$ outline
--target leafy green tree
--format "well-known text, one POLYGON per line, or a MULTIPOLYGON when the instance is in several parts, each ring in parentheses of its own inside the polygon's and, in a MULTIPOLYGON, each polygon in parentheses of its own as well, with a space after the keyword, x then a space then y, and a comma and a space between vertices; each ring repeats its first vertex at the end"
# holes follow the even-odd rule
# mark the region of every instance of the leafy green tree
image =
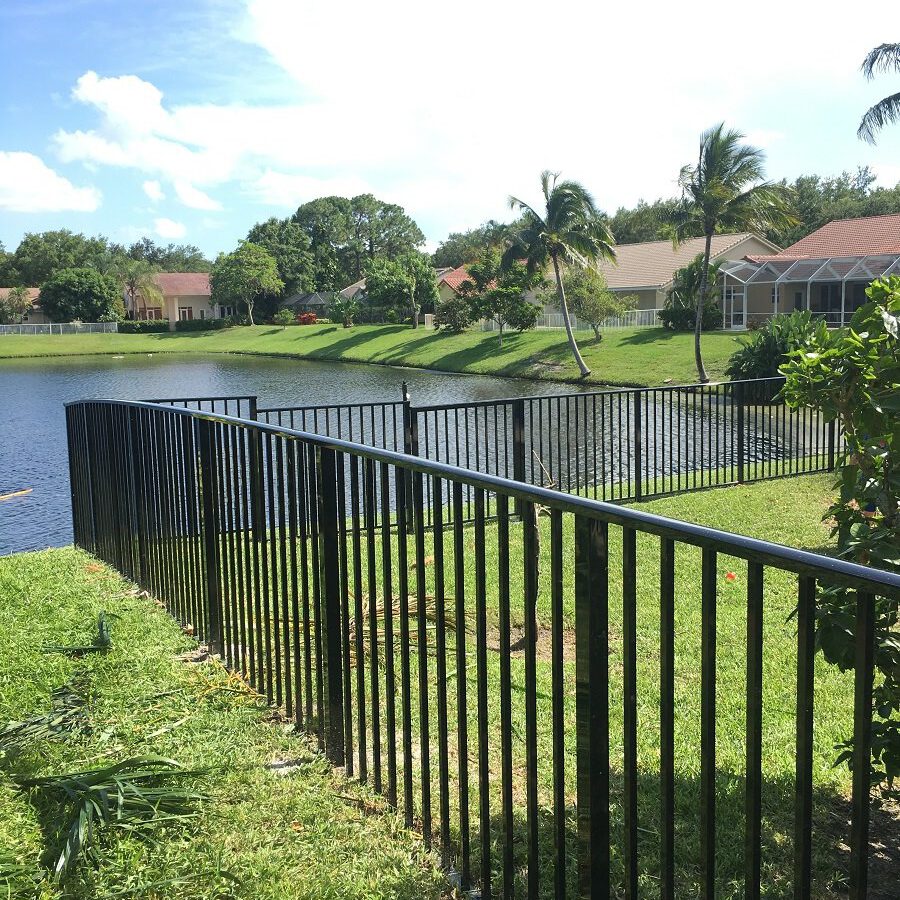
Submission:
POLYGON ((701 137, 697 164, 683 166, 679 176, 679 183, 682 189, 682 201, 673 216, 675 244, 689 237, 701 236, 705 238, 699 295, 695 319, 695 359, 700 383, 709 381, 704 365, 701 350, 702 317, 709 297, 709 270, 712 237, 718 230, 763 232, 768 228, 793 224, 796 220, 792 213, 788 193, 783 186, 763 181, 764 151, 741 143, 745 136, 721 123, 706 131, 701 137))
POLYGON ((610 228, 617 244, 626 244, 662 240, 670 240, 672 235, 671 221, 672 215, 677 206, 677 199, 659 199, 650 205, 641 199, 633 209, 619 208, 609 222, 610 228))
POLYGON ((155 279, 160 269, 143 259, 134 259, 128 256, 118 256, 113 260, 112 273, 122 286, 127 302, 126 307, 138 318, 145 318, 148 305, 161 306, 163 294, 155 279), (144 312, 144 316, 137 317, 138 307, 144 312))
POLYGON ((24 315, 30 311, 32 305, 28 288, 21 286, 14 286, 5 290, 0 287, 0 324, 17 324, 21 322, 24 315))
POLYGON ((331 196, 314 199, 300 206, 292 217, 308 236, 313 260, 314 281, 316 290, 339 290, 349 282, 347 260, 347 248, 350 237, 349 221, 350 217, 350 200, 342 197, 331 196))
POLYGON ((60 322, 78 321, 91 322, 118 321, 124 317, 124 307, 119 285, 115 278, 88 267, 78 267, 59 270, 42 285, 40 299, 41 308, 51 321, 60 322))
POLYGON ((503 246, 511 240, 515 232, 516 225, 489 220, 479 227, 462 232, 451 233, 444 241, 440 242, 432 257, 432 262, 435 267, 447 267, 456 268, 477 259, 481 252, 489 248, 503 246))
POLYGON ((13 254, 6 251, 5 246, 0 241, 0 286, 14 285, 18 284, 18 277, 14 270, 13 263, 13 254))
POLYGON ((412 317, 413 328, 418 328, 418 315, 423 307, 433 306, 439 297, 435 275, 428 258, 425 254, 414 251, 393 259, 377 257, 369 262, 366 271, 366 291, 370 305, 387 312, 392 310, 412 317))
POLYGON ((163 272, 211 272, 212 264, 196 246, 187 244, 182 245, 170 244, 164 247, 156 244, 152 239, 145 237, 130 246, 127 251, 127 255, 134 259, 143 260, 163 272))
MULTIPOLYGON (((674 273, 672 283, 667 292, 664 308, 659 314, 659 318, 664 327, 677 331, 689 331, 695 327, 698 302, 700 301, 703 279, 703 254, 698 254, 691 262, 674 273)), ((719 294, 718 276, 720 263, 710 263, 707 269, 707 295, 701 318, 701 328, 705 331, 721 327, 722 313, 718 304, 719 294)))
POLYGON ((350 277, 357 280, 362 277, 366 263, 377 256, 396 257, 412 252, 424 243, 425 237, 413 219, 406 214, 402 207, 379 200, 370 193, 353 197, 350 201, 349 226, 350 237, 349 246, 353 268, 350 277))
POLYGON ((588 267, 603 259, 614 260, 613 238, 590 193, 579 183, 572 181, 558 181, 558 173, 543 171, 541 178, 544 207, 540 213, 523 201, 511 196, 509 200, 511 208, 522 212, 524 224, 503 256, 503 267, 508 268, 523 259, 528 272, 544 274, 551 264, 556 279, 558 304, 562 313, 569 346, 583 378, 591 373, 581 356, 571 325, 562 274, 562 265, 588 267))
POLYGON ((471 307, 465 296, 455 293, 446 299, 437 303, 435 307, 434 320, 434 327, 456 334, 463 333, 473 325, 473 316, 471 307))
MULTIPOLYGON (((875 142, 876 135, 885 125, 900 120, 900 91, 882 99, 864 114, 857 132, 859 137, 871 143, 875 142)), ((900 43, 884 43, 874 48, 866 57, 862 65, 862 70, 866 78, 870 80, 877 74, 891 71, 900 73, 900 43)))
POLYGON ((107 239, 100 237, 89 238, 64 229, 39 233, 26 233, 15 252, 11 264, 17 276, 17 283, 23 286, 40 286, 55 273, 61 270, 91 266, 106 255, 108 247, 107 239))
MULTIPOLYGON (((826 421, 836 421, 844 435, 845 455, 840 468, 839 498, 824 515, 832 523, 840 557, 900 574, 900 347, 900 276, 874 281, 866 291, 870 301, 855 311, 848 329, 815 331, 812 342, 792 354, 781 370, 787 379, 782 394, 788 406, 817 409, 826 421)), ((872 695, 872 784, 878 784, 895 802, 900 796, 900 599, 874 596, 874 663, 877 670, 872 695)), ((828 661, 847 671, 855 666, 856 593, 845 588, 821 586, 816 606, 817 644, 828 661)), ((852 739, 837 761, 852 760, 852 739)))
POLYGON ((245 240, 231 254, 223 254, 216 260, 210 277, 211 291, 211 301, 216 304, 226 305, 239 304, 246 306, 250 325, 254 324, 253 315, 254 305, 262 294, 279 294, 284 286, 278 275, 277 264, 273 256, 261 247, 245 240))
POLYGON ((460 285, 459 292, 469 305, 472 320, 489 319, 497 325, 499 336, 498 346, 502 346, 504 328, 508 326, 520 331, 528 330, 535 327, 540 308, 526 299, 526 293, 535 289, 543 282, 543 274, 539 271, 531 271, 521 261, 505 265, 499 250, 488 248, 468 268, 469 277, 460 285))
MULTIPOLYGON (((603 339, 600 330, 603 323, 610 318, 621 316, 636 306, 638 298, 634 295, 620 295, 609 289, 605 276, 594 268, 567 267, 563 271, 563 278, 566 295, 577 317, 591 326, 597 343, 603 339)), ((548 290, 544 290, 540 295, 543 303, 552 303, 556 296, 548 290)))
POLYGON ((309 237, 299 224, 291 219, 280 219, 273 217, 264 222, 256 224, 248 233, 246 240, 264 248, 276 260, 279 276, 284 284, 284 294, 291 295, 298 293, 308 293, 314 291, 316 287, 314 261, 309 237))

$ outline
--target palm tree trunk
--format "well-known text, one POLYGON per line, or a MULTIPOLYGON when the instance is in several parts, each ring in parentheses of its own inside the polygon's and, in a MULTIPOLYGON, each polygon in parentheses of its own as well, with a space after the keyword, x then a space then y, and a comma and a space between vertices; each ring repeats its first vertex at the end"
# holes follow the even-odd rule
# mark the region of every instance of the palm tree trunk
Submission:
POLYGON ((701 341, 702 319, 708 295, 708 278, 711 249, 712 232, 708 232, 706 235, 699 295, 696 311, 694 340, 695 358, 698 374, 699 383, 707 383, 709 379, 704 366, 701 349, 701 341))
POLYGON ((557 293, 567 335, 568 343, 580 371, 581 377, 586 377, 591 371, 585 363, 578 348, 571 325, 562 278, 557 256, 553 253, 552 258, 557 285, 557 293))

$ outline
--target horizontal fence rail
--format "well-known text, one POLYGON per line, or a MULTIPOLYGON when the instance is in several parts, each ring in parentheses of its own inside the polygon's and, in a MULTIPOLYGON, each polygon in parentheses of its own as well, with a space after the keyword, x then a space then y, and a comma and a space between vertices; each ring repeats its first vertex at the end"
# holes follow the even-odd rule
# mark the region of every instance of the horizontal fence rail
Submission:
MULTIPOLYGON (((438 852, 460 887, 482 896, 635 897, 646 882, 663 898, 715 894, 742 884, 747 897, 770 896, 818 897, 836 875, 830 860, 822 871, 813 867, 813 818, 822 759, 815 755, 817 670, 813 668, 816 589, 837 584, 855 596, 857 659, 846 724, 856 740, 847 843, 843 865, 854 898, 865 897, 869 855, 872 653, 876 597, 900 594, 898 575, 382 448, 183 407, 119 401, 85 401, 66 407, 76 543, 114 566, 158 598, 252 686, 314 736, 332 762, 384 795, 438 852), (790 734, 793 762, 789 789, 774 796, 766 750, 780 755, 790 734), (746 642, 720 626, 723 608, 743 609, 746 642), (721 714, 742 691, 743 725, 721 714), (741 828, 743 854, 720 851, 741 828), (725 567, 745 596, 723 593, 725 567), (796 623, 786 626, 785 604, 797 607, 796 623), (495 520, 487 521, 487 497, 493 497, 495 520), (471 523, 466 523, 466 492, 471 492, 471 523), (782 823, 784 841, 768 837, 782 823)), ((840 815, 827 828, 841 831, 840 815)))

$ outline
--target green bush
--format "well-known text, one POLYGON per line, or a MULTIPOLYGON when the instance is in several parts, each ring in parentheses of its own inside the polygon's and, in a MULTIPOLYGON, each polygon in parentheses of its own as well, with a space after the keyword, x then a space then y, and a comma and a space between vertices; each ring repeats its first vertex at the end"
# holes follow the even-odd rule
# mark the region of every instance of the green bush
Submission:
POLYGON ((119 323, 118 329, 119 333, 141 334, 146 333, 157 333, 168 332, 170 329, 170 324, 168 319, 159 319, 155 320, 126 320, 119 323))
POLYGON ((811 344, 823 344, 827 338, 827 326, 821 318, 813 317, 809 311, 796 311, 789 314, 775 315, 754 331, 749 339, 737 339, 741 347, 731 356, 725 372, 733 380, 741 380, 778 377, 780 366, 786 362, 790 353, 811 344))
POLYGON ((224 329, 227 325, 226 319, 195 319, 193 320, 182 320, 175 323, 175 330, 182 332, 213 330, 224 329))
POLYGON ((282 308, 275 313, 272 318, 272 323, 284 327, 291 325, 297 324, 297 318, 295 313, 289 308, 282 308))
MULTIPOLYGON (((676 331, 693 331, 695 327, 696 306, 672 305, 658 311, 658 318, 664 327, 676 331)), ((701 330, 705 331, 714 330, 721 327, 722 321, 722 311, 717 302, 707 302, 703 312, 701 330)))
POLYGON ((469 329, 474 321, 470 304, 464 297, 454 295, 448 299, 438 303, 435 309, 434 320, 435 329, 443 329, 452 333, 461 333, 469 329))

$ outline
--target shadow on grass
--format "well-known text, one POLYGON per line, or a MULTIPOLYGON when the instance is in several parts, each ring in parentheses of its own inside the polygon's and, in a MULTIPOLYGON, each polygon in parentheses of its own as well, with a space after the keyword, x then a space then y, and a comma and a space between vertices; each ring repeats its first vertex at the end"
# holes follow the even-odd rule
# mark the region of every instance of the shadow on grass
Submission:
MULTIPOLYGON (((816 788, 813 801, 812 896, 828 900, 849 896, 850 801, 830 789, 816 788)), ((762 787, 761 894, 767 898, 793 898, 794 861, 793 844, 794 779, 764 780, 762 787)), ((745 778, 720 772, 717 778, 716 847, 716 897, 731 900, 744 897, 744 874, 745 778)), ((675 897, 696 897, 702 894, 699 834, 700 786, 697 777, 680 777, 675 783, 675 897)), ((643 898, 659 897, 661 875, 660 866, 659 775, 645 774, 638 776, 638 865, 639 895, 643 898)), ((896 880, 900 867, 900 810, 872 810, 869 900, 896 898, 896 880)), ((610 809, 611 844, 611 897, 623 897, 625 870, 621 772, 612 773, 610 809)), ((555 824, 551 809, 541 806, 538 814, 540 898, 553 898, 556 875, 555 824)), ((523 797, 517 797, 513 820, 514 896, 526 896, 527 832, 523 797)), ((567 896, 578 897, 578 851, 575 806, 566 808, 565 848, 567 896)), ((499 896, 503 882, 504 822, 501 815, 491 816, 491 850, 492 890, 499 896)), ((478 884, 481 871, 479 823, 476 800, 469 817, 472 830, 471 878, 478 884)))

